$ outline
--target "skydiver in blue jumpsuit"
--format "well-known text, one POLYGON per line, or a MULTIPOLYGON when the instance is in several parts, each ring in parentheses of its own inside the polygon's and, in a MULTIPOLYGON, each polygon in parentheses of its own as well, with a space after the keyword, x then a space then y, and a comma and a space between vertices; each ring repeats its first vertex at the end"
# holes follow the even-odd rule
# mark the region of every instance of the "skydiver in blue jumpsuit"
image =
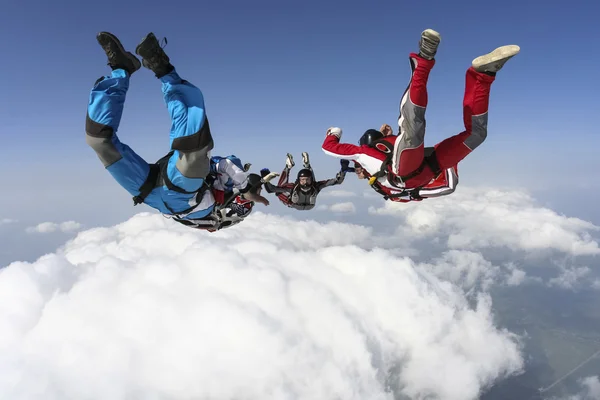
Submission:
POLYGON ((112 73, 97 80, 91 91, 86 117, 86 142, 94 150, 104 166, 117 182, 133 196, 135 204, 144 203, 179 222, 192 227, 213 231, 220 229, 217 222, 219 201, 215 199, 210 182, 216 179, 229 181, 243 199, 268 205, 268 201, 260 195, 262 184, 277 175, 261 179, 260 175, 247 172, 247 168, 231 161, 237 157, 210 157, 214 144, 205 108, 203 94, 200 89, 180 77, 153 33, 149 33, 136 48, 136 52, 142 59, 141 63, 135 55, 125 50, 117 37, 107 32, 99 32, 97 39, 107 56, 112 73), (149 164, 128 146, 120 141, 117 135, 131 76, 142 65, 152 71, 162 84, 162 94, 171 118, 170 143, 170 153, 155 163, 149 164), (217 171, 226 171, 227 177, 213 175, 217 171))

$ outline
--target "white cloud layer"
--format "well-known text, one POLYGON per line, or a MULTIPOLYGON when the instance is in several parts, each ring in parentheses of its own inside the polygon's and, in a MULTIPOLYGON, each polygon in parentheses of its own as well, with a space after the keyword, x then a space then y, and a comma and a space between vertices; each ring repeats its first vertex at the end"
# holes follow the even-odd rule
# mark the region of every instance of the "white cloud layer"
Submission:
POLYGON ((357 193, 350 191, 337 189, 339 190, 324 190, 324 191, 320 193, 320 197, 341 197, 345 198, 350 197, 355 197, 357 193))
MULTIPOLYGON (((69 398, 104 399, 146 398, 359 399, 430 398, 466 400, 478 398, 481 390, 508 375, 518 373, 524 365, 517 337, 495 327, 489 296, 479 295, 473 310, 461 290, 403 258, 381 249, 367 250, 376 242, 370 229, 350 224, 303 222, 255 213, 241 226, 209 235, 176 225, 156 214, 141 214, 115 227, 85 230, 56 253, 45 256, 32 264, 16 262, 0 271, 0 398, 15 400, 41 398, 50 400, 69 398)), ((464 274, 469 280, 471 265, 487 264, 475 255, 468 255, 464 274)), ((451 254, 440 262, 451 263, 458 260, 451 254)))
POLYGON ((330 205, 322 205, 318 207, 319 210, 328 211, 341 214, 352 214, 356 213, 356 209, 355 205, 351 202, 343 202, 341 203, 337 203, 330 205))
POLYGON ((16 220, 8 218, 1 218, 0 221, 0 225, 8 224, 17 222, 16 220))
POLYGON ((532 198, 525 193, 494 190, 487 190, 464 187, 450 196, 437 199, 430 199, 417 203, 402 204, 387 202, 380 208, 370 207, 369 212, 373 214, 397 216, 405 221, 401 230, 406 237, 425 237, 446 235, 449 248, 473 250, 480 248, 505 247, 510 249, 527 251, 554 250, 577 256, 582 255, 600 255, 600 246, 591 234, 600 231, 600 227, 583 220, 560 215, 552 210, 536 205, 532 198))
POLYGON ((41 223, 34 227, 29 227, 25 230, 29 233, 50 233, 58 231, 65 232, 71 232, 79 230, 83 226, 79 223, 74 221, 67 221, 61 223, 47 222, 41 223))
POLYGON ((549 400, 600 400, 600 381, 598 376, 590 376, 577 380, 581 388, 580 392, 574 395, 559 398, 555 397, 550 398, 549 400))

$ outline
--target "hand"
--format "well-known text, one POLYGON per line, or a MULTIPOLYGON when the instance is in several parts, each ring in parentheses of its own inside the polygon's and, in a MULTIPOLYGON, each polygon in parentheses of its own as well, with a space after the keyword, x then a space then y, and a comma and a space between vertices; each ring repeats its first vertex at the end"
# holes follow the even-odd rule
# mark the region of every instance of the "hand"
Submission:
POLYGON ((265 197, 258 195, 256 200, 254 201, 263 204, 266 206, 268 206, 270 203, 265 197))
POLYGON ((350 162, 351 161, 343 159, 341 160, 340 161, 341 167, 341 171, 344 172, 348 170, 350 162))
POLYGON ((331 127, 329 128, 328 129, 326 133, 328 137, 330 135, 336 136, 339 139, 341 139, 342 133, 342 129, 338 127, 331 127))
POLYGON ((248 192, 244 194, 244 198, 247 200, 252 201, 256 203, 260 203, 265 205, 266 207, 270 204, 268 200, 264 197, 256 193, 255 193, 248 192))
POLYGON ((380 128, 380 133, 381 131, 384 136, 388 136, 393 134, 393 131, 391 127, 387 124, 383 124, 380 128))
POLYGON ((269 173, 263 177, 262 176, 261 182, 263 183, 267 183, 269 182, 276 177, 280 175, 280 174, 273 172, 271 172, 269 173))

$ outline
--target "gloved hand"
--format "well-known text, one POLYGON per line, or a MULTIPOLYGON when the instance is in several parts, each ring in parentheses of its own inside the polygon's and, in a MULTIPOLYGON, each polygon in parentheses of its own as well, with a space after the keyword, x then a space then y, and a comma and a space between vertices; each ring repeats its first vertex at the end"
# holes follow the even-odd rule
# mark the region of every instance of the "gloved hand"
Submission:
POLYGON ((354 172, 354 168, 349 167, 351 161, 343 159, 341 160, 340 161, 341 167, 341 171, 344 172, 354 172))
POLYGON ((328 136, 331 135, 338 137, 338 139, 341 139, 342 133, 342 129, 338 127, 330 127, 327 131, 326 133, 328 136))
POLYGON ((382 136, 388 136, 393 134, 393 129, 387 124, 382 124, 380 128, 380 132, 384 135, 382 136))
POLYGON ((263 183, 267 183, 269 182, 276 177, 280 175, 280 174, 273 172, 271 172, 266 175, 262 177, 261 182, 263 183))

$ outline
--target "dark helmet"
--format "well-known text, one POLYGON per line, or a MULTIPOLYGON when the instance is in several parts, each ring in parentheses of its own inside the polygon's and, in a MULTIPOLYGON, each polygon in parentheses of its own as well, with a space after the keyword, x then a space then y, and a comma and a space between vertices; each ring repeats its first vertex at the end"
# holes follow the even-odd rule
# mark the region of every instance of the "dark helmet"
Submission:
POLYGON ((305 192, 311 189, 312 189, 313 185, 312 179, 313 175, 311 170, 307 168, 303 168, 305 169, 301 169, 298 173, 298 180, 303 177, 310 178, 311 178, 311 182, 308 184, 299 185, 301 190, 305 191, 305 192))
POLYGON ((372 142, 379 139, 383 137, 383 135, 380 131, 373 129, 368 129, 361 137, 359 141, 360 146, 361 145, 371 145, 372 142))
POLYGON ((302 169, 298 172, 298 178, 305 177, 306 177, 312 178, 312 173, 310 169, 306 168, 302 169))

